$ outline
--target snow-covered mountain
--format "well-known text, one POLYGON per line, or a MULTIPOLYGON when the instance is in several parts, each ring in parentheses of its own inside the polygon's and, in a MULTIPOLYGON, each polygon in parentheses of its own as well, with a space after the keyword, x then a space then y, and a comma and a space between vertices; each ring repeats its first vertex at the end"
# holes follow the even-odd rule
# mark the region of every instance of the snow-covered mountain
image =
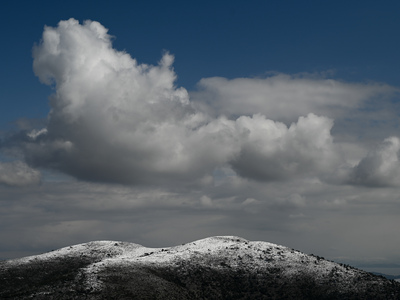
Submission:
POLYGON ((164 248, 147 248, 137 244, 112 241, 99 241, 76 245, 39 255, 1 262, 0 267, 0 299, 6 299, 400 299, 400 283, 344 265, 328 261, 320 257, 306 254, 289 248, 266 242, 248 241, 242 238, 229 236, 207 238, 179 246, 164 248))

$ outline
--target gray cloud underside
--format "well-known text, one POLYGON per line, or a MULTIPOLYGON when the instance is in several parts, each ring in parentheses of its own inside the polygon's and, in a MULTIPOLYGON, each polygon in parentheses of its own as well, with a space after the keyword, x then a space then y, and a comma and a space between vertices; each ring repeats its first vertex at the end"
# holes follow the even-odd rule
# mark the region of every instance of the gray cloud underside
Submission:
POLYGON ((42 252, 76 243, 106 239, 130 241, 153 247, 178 244, 213 235, 235 234, 256 240, 265 240, 282 244, 310 253, 315 253, 335 260, 364 258, 373 261, 395 261, 399 259, 398 248, 398 190, 394 188, 374 189, 354 186, 340 187, 306 179, 288 184, 284 182, 264 183, 233 177, 218 185, 198 191, 194 190, 178 191, 155 188, 145 188, 78 182, 44 183, 39 187, 32 186, 25 189, 0 189, 0 239, 6 241, 0 248, 0 257, 13 257, 42 252), (28 251, 18 256, 17 249, 28 251))
POLYGON ((157 66, 140 64, 127 53, 113 49, 110 36, 99 22, 86 21, 83 25, 73 19, 59 22, 57 27, 45 27, 42 40, 33 50, 34 71, 42 83, 54 86, 55 92, 50 98, 51 109, 46 128, 29 132, 22 138, 14 138, 3 143, 3 149, 10 145, 19 148, 30 167, 54 169, 84 180, 132 184, 208 184, 217 178, 215 174, 227 169, 239 176, 260 181, 289 180, 306 176, 330 182, 374 186, 396 185, 399 171, 397 137, 386 139, 383 148, 364 158, 358 154, 349 158, 340 143, 336 143, 331 132, 335 118, 346 119, 346 111, 357 111, 366 103, 378 97, 387 97, 397 91, 393 87, 381 84, 354 84, 319 78, 278 74, 265 78, 242 78, 231 80, 220 78, 204 78, 199 83, 199 90, 190 95, 184 88, 175 86, 176 75, 172 67, 174 57, 166 52, 157 66))

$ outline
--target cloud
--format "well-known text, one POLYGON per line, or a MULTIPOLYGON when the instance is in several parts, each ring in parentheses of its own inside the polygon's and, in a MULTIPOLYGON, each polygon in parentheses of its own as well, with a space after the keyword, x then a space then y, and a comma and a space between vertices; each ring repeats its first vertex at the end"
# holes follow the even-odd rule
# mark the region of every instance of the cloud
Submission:
POLYGON ((12 146, 21 150, 27 164, 32 167, 54 169, 84 180, 138 185, 143 184, 165 184, 172 185, 197 184, 204 185, 223 181, 217 170, 229 170, 221 173, 261 181, 287 180, 306 176, 324 179, 336 176, 338 167, 344 163, 331 134, 333 119, 328 116, 349 108, 354 108, 362 102, 381 93, 388 93, 393 89, 383 85, 348 84, 319 78, 293 77, 280 74, 264 79, 234 79, 214 78, 202 79, 199 85, 202 89, 191 98, 185 88, 175 86, 176 75, 172 66, 175 57, 165 52, 157 66, 140 64, 126 52, 115 50, 112 46, 112 38, 100 23, 88 20, 81 24, 73 19, 59 22, 57 27, 45 27, 41 41, 33 50, 33 68, 40 81, 55 88, 55 93, 50 96, 51 111, 45 128, 21 132, 4 142, 2 147, 12 146))
POLYGON ((368 189, 358 186, 339 186, 305 178, 291 182, 260 182, 233 176, 220 186, 209 185, 201 189, 187 188, 172 192, 170 187, 133 186, 86 182, 76 180, 56 182, 45 181, 39 186, 32 186, 21 189, 0 187, 0 239, 9 241, 0 246, 0 258, 21 257, 45 252, 61 247, 94 240, 119 240, 130 241, 152 247, 165 247, 189 242, 207 236, 234 234, 253 240, 265 240, 331 258, 343 255, 354 257, 373 255, 384 255, 398 261, 398 252, 395 244, 398 240, 398 188, 368 189), (357 248, 354 241, 362 243, 366 247, 357 248), (337 199, 343 200, 338 206, 337 199), (19 249, 28 252, 18 253, 19 249))
POLYGON ((303 171, 321 167, 319 163, 312 162, 313 158, 320 159, 331 155, 330 120, 310 114, 288 128, 261 115, 250 117, 243 116, 235 120, 220 116, 215 117, 203 112, 193 105, 186 90, 175 86, 176 75, 172 67, 174 57, 166 52, 157 66, 140 64, 128 54, 112 48, 111 37, 99 22, 87 21, 82 25, 74 19, 59 22, 57 28, 45 27, 42 40, 33 50, 35 73, 43 83, 54 86, 56 91, 50 98, 51 109, 46 128, 29 132, 21 142, 26 162, 31 166, 55 169, 85 180, 126 183, 130 184, 176 182, 200 182, 217 168, 231 165, 240 175, 263 180, 285 178, 303 171), (250 170, 256 164, 258 168, 250 170))
POLYGON ((58 28, 46 27, 43 36, 43 41, 34 48, 34 72, 43 83, 55 85, 56 93, 50 97, 52 109, 49 115, 49 123, 45 133, 36 132, 31 134, 34 143, 26 145, 26 159, 31 165, 55 168, 82 179, 131 183, 153 181, 167 177, 181 179, 200 177, 211 170, 217 164, 224 163, 235 149, 232 145, 232 123, 224 118, 211 120, 205 115, 194 110, 189 101, 188 94, 184 88, 174 87, 176 76, 172 68, 173 56, 165 52, 158 66, 139 64, 126 53, 112 49, 111 38, 104 27, 97 22, 87 21, 81 26, 75 19, 59 22, 58 28))
POLYGON ((400 140, 398 137, 389 137, 383 141, 383 143, 375 150, 371 152, 365 157, 355 166, 350 175, 350 183, 374 187, 391 186, 400 186, 400 160, 399 162, 400 140))
POLYGON ((10 162, 0 162, 0 183, 8 186, 23 187, 21 186, 35 185, 39 184, 41 180, 41 176, 39 171, 33 169, 24 163, 20 161, 14 161, 10 162))
POLYGON ((212 199, 204 195, 200 198, 200 201, 201 205, 205 206, 206 207, 212 207, 213 205, 212 199))
POLYGON ((290 75, 277 73, 265 78, 240 78, 230 79, 219 77, 203 78, 198 84, 199 90, 191 93, 192 100, 204 109, 217 115, 223 114, 229 116, 251 115, 257 112, 269 118, 287 123, 294 122, 298 117, 312 113, 327 116, 334 119, 348 114, 348 110, 355 110, 365 103, 378 97, 392 95, 398 90, 385 84, 372 83, 368 84, 349 83, 308 74, 290 75))
POLYGON ((242 145, 240 155, 234 160, 232 164, 234 168, 240 175, 262 181, 284 179, 301 174, 302 176, 309 175, 316 172, 332 171, 338 159, 337 155, 334 148, 333 141, 330 131, 333 125, 333 121, 325 117, 320 117, 313 114, 309 114, 305 117, 300 117, 297 123, 293 123, 288 127, 282 123, 272 121, 261 115, 255 115, 251 118, 244 116, 237 119, 237 124, 239 131, 243 133, 242 145))

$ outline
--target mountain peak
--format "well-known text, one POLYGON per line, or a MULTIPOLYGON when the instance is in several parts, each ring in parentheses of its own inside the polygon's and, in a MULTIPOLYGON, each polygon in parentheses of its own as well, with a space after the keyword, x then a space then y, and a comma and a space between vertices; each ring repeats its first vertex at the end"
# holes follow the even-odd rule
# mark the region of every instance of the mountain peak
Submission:
POLYGON ((2 262, 0 266, 0 276, 4 288, 0 289, 0 298, 26 299, 43 295, 49 295, 54 299, 68 299, 79 296, 89 299, 119 298, 163 299, 170 297, 177 299, 233 299, 237 298, 258 299, 278 299, 286 297, 300 299, 358 299, 362 298, 385 299, 399 299, 400 295, 400 284, 348 266, 328 261, 318 256, 310 255, 282 246, 262 241, 251 241, 235 236, 215 236, 172 247, 156 248, 148 248, 137 244, 117 241, 96 241, 67 247, 40 255, 2 262))

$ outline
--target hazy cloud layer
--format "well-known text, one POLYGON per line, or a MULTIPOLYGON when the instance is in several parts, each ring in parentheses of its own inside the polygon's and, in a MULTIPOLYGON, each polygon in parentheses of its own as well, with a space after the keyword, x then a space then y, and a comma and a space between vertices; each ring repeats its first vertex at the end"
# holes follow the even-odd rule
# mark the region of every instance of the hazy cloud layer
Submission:
POLYGON ((326 79, 319 75, 301 74, 294 76, 277 73, 264 78, 244 78, 228 79, 219 77, 203 78, 198 84, 199 91, 191 93, 193 101, 197 102, 211 113, 232 116, 251 115, 256 112, 264 115, 268 118, 281 121, 289 124, 297 120, 299 116, 303 116, 311 113, 336 118, 349 114, 349 110, 354 113, 355 109, 362 107, 366 102, 383 96, 392 95, 398 90, 388 85, 373 83, 368 84, 348 83, 330 79, 326 79))
POLYGON ((388 261, 399 261, 398 246, 400 235, 398 228, 398 188, 371 189, 355 186, 342 187, 308 179, 288 183, 284 182, 265 183, 233 177, 218 186, 209 186, 203 190, 188 189, 176 192, 161 188, 149 188, 81 182, 44 182, 42 186, 32 186, 21 189, 0 188, 0 238, 6 242, 0 245, 0 258, 15 257, 42 252, 78 243, 104 239, 130 241, 152 247, 162 247, 176 245, 213 235, 238 235, 248 239, 268 241, 289 246, 310 253, 314 253, 338 261, 364 259, 381 262, 383 256, 388 261))

